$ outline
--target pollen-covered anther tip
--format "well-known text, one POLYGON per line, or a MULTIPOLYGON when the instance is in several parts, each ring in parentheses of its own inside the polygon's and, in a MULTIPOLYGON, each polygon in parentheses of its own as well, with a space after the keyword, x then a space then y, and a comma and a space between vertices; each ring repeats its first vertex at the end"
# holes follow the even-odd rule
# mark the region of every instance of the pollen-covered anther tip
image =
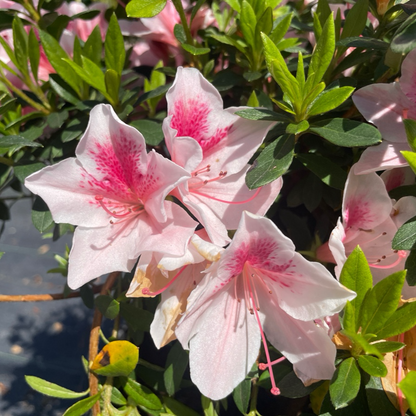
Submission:
POLYGON ((258 368, 263 371, 264 369, 265 371, 268 367, 267 364, 263 363, 259 363, 258 368))
POLYGON ((146 295, 150 295, 150 291, 149 288, 143 288, 142 290, 142 294, 146 295))
POLYGON ((104 197, 100 195, 96 195, 95 198, 96 201, 102 201, 104 197))
POLYGON ((278 387, 274 387, 270 390, 272 394, 278 396, 276 395, 280 395, 280 389, 278 387))
POLYGON ((399 250, 398 253, 399 257, 404 258, 408 255, 407 254, 405 250, 399 250))

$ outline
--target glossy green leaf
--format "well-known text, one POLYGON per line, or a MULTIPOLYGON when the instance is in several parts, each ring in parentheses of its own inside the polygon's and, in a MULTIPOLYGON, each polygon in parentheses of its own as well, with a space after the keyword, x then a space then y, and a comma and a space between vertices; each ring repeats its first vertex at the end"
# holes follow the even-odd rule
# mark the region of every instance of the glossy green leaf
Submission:
POLYGON ((63 124, 68 118, 69 114, 67 110, 65 110, 58 112, 54 112, 48 115, 46 119, 48 124, 50 128, 56 129, 60 128, 63 124))
POLYGON ((185 43, 181 45, 184 50, 195 56, 203 55, 208 53, 210 52, 210 48, 201 47, 197 47, 185 43))
POLYGON ((133 126, 143 135, 147 144, 151 146, 156 146, 160 144, 163 140, 164 136, 161 124, 154 121, 141 119, 142 120, 136 120, 130 123, 133 126))
POLYGON ((381 354, 385 354, 385 353, 397 351, 403 349, 405 346, 405 344, 400 342, 388 341, 385 341, 381 342, 375 342, 370 345, 374 345, 381 354))
POLYGON ((334 21, 331 13, 326 22, 324 26, 323 25, 322 33, 317 43, 310 63, 306 82, 305 89, 310 90, 321 81, 325 73, 331 62, 335 48, 335 36, 334 21))
POLYGON ((399 414, 395 407, 390 401, 387 396, 383 388, 380 378, 372 377, 364 375, 368 380, 365 384, 366 397, 368 405, 370 409, 372 416, 398 416, 399 414))
POLYGON ((409 16, 405 22, 398 28, 391 42, 391 48, 393 52, 403 54, 408 53, 416 47, 416 14, 412 14, 414 15, 409 16))
POLYGON ((38 70, 40 58, 40 52, 39 43, 33 30, 33 28, 31 28, 28 38, 28 52, 31 71, 35 80, 39 79, 38 78, 38 70))
POLYGON ((49 74, 49 79, 50 85, 54 92, 65 100, 72 104, 76 105, 80 101, 75 92, 60 76, 56 74, 49 74))
POLYGON ((105 62, 107 69, 112 69, 121 76, 122 71, 124 67, 125 59, 125 48, 124 41, 117 18, 114 12, 111 17, 105 39, 105 62))
POLYGON ((402 271, 393 274, 385 278, 379 282, 371 289, 367 293, 362 303, 359 318, 359 324, 362 334, 370 333, 377 334, 396 310, 398 306, 404 281, 406 275, 406 271, 402 271))
POLYGON ((254 189, 269 183, 283 175, 290 168, 294 154, 294 143, 295 145, 294 135, 288 134, 284 134, 266 147, 255 161, 252 168, 248 172, 246 176, 246 183, 249 189, 254 189))
POLYGON ((288 121, 287 117, 269 110, 263 109, 256 109, 246 109, 235 112, 235 114, 243 118, 251 120, 279 121, 286 122, 288 121))
MULTIPOLYGON (((139 357, 139 351, 137 346, 126 340, 115 340, 105 345, 94 359, 90 367, 90 370, 97 374, 105 376, 127 376, 136 368, 139 357)), ((114 316, 114 313, 118 308, 109 307, 113 309, 110 316, 114 316)), ((104 302, 99 301, 97 305, 104 306, 104 302)))
POLYGON ((400 334, 405 332, 409 330, 416 325, 416 302, 410 302, 406 303, 395 311, 383 324, 375 333, 376 333, 378 339, 384 339, 392 337, 400 334))
POLYGON ((238 409, 242 414, 246 414, 250 399, 251 393, 251 383, 252 383, 250 379, 244 379, 233 391, 232 396, 233 394, 233 399, 238 409))
POLYGON ((204 416, 218 416, 218 414, 215 409, 214 404, 212 400, 202 395, 201 396, 201 402, 204 413, 204 416))
POLYGON ((179 43, 183 44, 187 41, 185 32, 184 27, 180 24, 175 24, 174 29, 174 34, 179 43))
POLYGON ((360 0, 354 4, 352 8, 348 11, 341 34, 340 38, 343 39, 350 37, 357 36, 361 35, 366 25, 368 12, 369 12, 369 0, 360 0))
POLYGON ((392 248, 395 250, 410 250, 416 248, 416 216, 410 219, 403 224, 398 230, 393 239, 392 244, 392 248))
POLYGON ((336 108, 340 105, 346 100, 347 100, 354 90, 354 87, 342 87, 340 88, 335 88, 321 93, 310 106, 307 111, 307 115, 310 116, 321 114, 332 110, 336 108))
POLYGON ((254 47, 254 36, 256 24, 257 22, 256 15, 251 5, 247 0, 243 0, 241 4, 240 23, 240 27, 244 37, 248 44, 254 47))
POLYGON ((65 60, 69 60, 69 57, 59 44, 59 42, 48 33, 41 30, 40 29, 39 33, 42 45, 45 51, 47 57, 52 66, 56 71, 69 86, 80 96, 80 85, 81 81, 77 74, 65 60))
POLYGON ((244 54, 248 54, 243 43, 240 39, 234 39, 233 37, 225 35, 213 34, 209 36, 218 41, 218 42, 232 46, 244 54))
POLYGON ((146 18, 153 17, 160 13, 164 8, 168 0, 131 0, 126 6, 126 12, 128 17, 142 18, 146 18))
POLYGON ((111 401, 112 403, 117 405, 122 406, 127 404, 127 400, 126 399, 121 392, 117 388, 113 386, 112 388, 111 395, 111 401))
POLYGON ((416 397, 415 393, 416 389, 416 371, 410 371, 403 380, 401 380, 398 384, 399 387, 405 395, 412 413, 416 414, 416 397))
POLYGON ((158 410, 163 408, 163 406, 159 399, 155 394, 151 392, 151 390, 135 381, 129 378, 128 378, 123 387, 125 391, 137 404, 145 407, 152 410, 158 410))
POLYGON ((416 152, 416 120, 408 119, 403 119, 403 121, 405 128, 407 138, 409 145, 414 152, 416 152))
POLYGON ((166 369, 164 373, 164 383, 167 393, 172 396, 180 389, 180 385, 185 371, 188 365, 189 359, 188 354, 182 347, 180 343, 175 343, 170 350, 166 362, 166 369))
POLYGON ((254 57, 263 49, 261 34, 262 33, 270 34, 268 33, 272 30, 273 24, 273 13, 271 8, 267 7, 259 18, 255 27, 254 36, 254 46, 255 50, 254 57))
POLYGON ((406 160, 413 171, 414 172, 416 173, 416 153, 411 151, 400 151, 400 152, 406 160))
POLYGON ((25 138, 21 136, 13 135, 9 135, 11 136, 6 136, 0 137, 0 148, 14 149, 18 149, 24 147, 43 147, 40 143, 34 142, 25 138))
POLYGON ((290 26, 291 20, 292 22, 293 13, 290 13, 280 18, 276 19, 273 30, 270 32, 269 36, 272 41, 276 44, 282 40, 286 34, 290 26))
POLYGON ((317 154, 298 154, 296 157, 300 162, 317 176, 327 185, 337 189, 343 190, 344 188, 347 177, 347 173, 337 164, 333 162, 329 159, 317 154))
POLYGON ((99 399, 101 395, 101 393, 97 393, 96 395, 88 397, 76 403, 66 410, 63 416, 81 416, 88 412, 94 405, 99 399))
POLYGON ((329 389, 331 401, 336 410, 345 407, 357 396, 360 386, 361 376, 355 360, 352 356, 342 362, 337 369, 331 381, 329 389))
POLYGON ((380 50, 384 50, 388 49, 389 45, 388 43, 382 40, 369 37, 353 36, 351 37, 346 37, 338 41, 336 45, 346 47, 346 48, 353 47, 368 49, 380 50))
POLYGON ((192 409, 180 402, 168 396, 162 396, 162 400, 167 413, 174 415, 187 416, 201 416, 196 412, 192 409))
POLYGON ((35 227, 42 233, 50 227, 53 223, 52 215, 44 201, 37 195, 33 205, 31 217, 32 221, 35 227))
POLYGON ((118 316, 120 308, 119 303, 118 301, 107 295, 100 295, 95 298, 95 305, 98 309, 106 318, 110 319, 114 319, 118 316))
POLYGON ((259 107, 260 105, 255 91, 253 90, 247 102, 247 106, 252 107, 259 107))
POLYGON ((102 51, 102 39, 100 29, 98 24, 91 33, 84 45, 83 49, 82 54, 96 64, 100 66, 102 51))
POLYGON ((407 270, 406 280, 409 286, 415 286, 416 284, 416 250, 411 250, 406 260, 405 267, 407 270))
POLYGON ((286 129, 286 133, 297 135, 309 129, 309 122, 306 120, 302 120, 301 122, 297 123, 291 123, 287 125, 286 129))
POLYGON ((106 90, 108 95, 112 98, 112 103, 117 103, 119 99, 120 76, 115 70, 112 69, 107 69, 104 76, 106 90))
POLYGON ((30 376, 26 375, 25 379, 29 386, 35 390, 45 395, 58 398, 69 399, 74 399, 82 397, 88 394, 89 390, 82 392, 75 392, 55 384, 34 376, 30 376))
POLYGON ((13 37, 14 51, 16 59, 18 69, 24 74, 28 76, 28 60, 29 56, 28 49, 28 35, 25 30, 22 22, 20 18, 16 16, 13 21, 13 37))
POLYGON ((342 328, 347 331, 350 332, 356 332, 356 323, 355 325, 356 312, 354 307, 351 303, 351 301, 347 301, 347 302, 344 308, 342 319, 342 328))
POLYGON ((332 143, 339 146, 348 147, 370 146, 381 142, 382 139, 379 130, 369 124, 358 122, 354 120, 336 118, 327 120, 311 124, 310 130, 320 136, 332 143))
POLYGON ((319 20, 322 29, 323 25, 324 26, 327 21, 327 20, 331 15, 331 10, 327 0, 318 0, 317 4, 317 8, 314 14, 315 15, 316 15, 319 20))
POLYGON ((382 361, 375 357, 368 355, 360 355, 357 360, 360 367, 368 374, 375 377, 385 377, 387 374, 387 369, 385 365, 382 361))
POLYGON ((122 302, 120 305, 120 310, 121 316, 125 319, 129 326, 133 331, 141 330, 142 331, 149 331, 151 322, 153 321, 153 314, 147 311, 137 307, 135 305, 122 302))
POLYGON ((135 104, 136 105, 138 105, 152 98, 157 97, 158 97, 165 94, 172 84, 170 83, 169 83, 167 84, 159 87, 155 89, 145 93, 141 95, 135 104))

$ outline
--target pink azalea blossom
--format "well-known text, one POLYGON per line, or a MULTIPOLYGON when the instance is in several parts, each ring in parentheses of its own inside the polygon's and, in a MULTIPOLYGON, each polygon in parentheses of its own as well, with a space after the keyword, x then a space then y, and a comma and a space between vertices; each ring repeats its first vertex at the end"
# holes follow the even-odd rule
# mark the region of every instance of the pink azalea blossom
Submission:
POLYGON ((365 150, 356 166, 356 174, 363 174, 383 169, 390 169, 396 167, 406 166, 408 164, 399 151, 410 150, 403 123, 404 118, 416 119, 416 85, 415 81, 416 55, 416 50, 412 50, 404 60, 402 66, 402 75, 399 82, 388 84, 373 84, 365 87, 355 92, 352 98, 357 108, 366 119, 378 127, 384 139, 382 143, 376 146, 369 147, 365 150))
POLYGON ((89 125, 76 150, 76 158, 70 158, 35 173, 27 178, 25 183, 28 189, 37 194, 48 204, 55 222, 63 222, 77 225, 69 261, 68 284, 74 290, 96 277, 112 271, 131 271, 140 253, 153 250, 156 246, 160 252, 179 256, 184 254, 187 244, 193 233, 196 223, 176 204, 165 201, 166 195, 180 182, 187 179, 188 174, 180 167, 153 151, 147 154, 144 138, 137 130, 123 123, 109 105, 98 105, 92 110, 89 125))
MULTIPOLYGON (((401 250, 393 250, 391 246, 394 236, 401 225, 416 214, 416 197, 403 197, 396 203, 390 199, 383 179, 375 173, 371 173, 364 175, 356 175, 354 167, 350 171, 345 187, 342 214, 342 218, 332 232, 328 243, 318 249, 317 256, 320 260, 333 262, 337 264, 335 271, 338 277, 347 258, 357 245, 361 247, 369 263, 375 283, 393 273, 404 269, 408 252, 401 250)), ((416 292, 405 283, 402 293, 404 297, 415 296, 416 292)))
POLYGON ((219 259, 223 249, 209 242, 205 230, 199 230, 194 235, 189 243, 184 256, 172 256, 156 252, 150 253, 142 253, 133 280, 126 295, 131 297, 156 296, 161 294, 161 300, 155 312, 155 316, 150 328, 150 332, 156 347, 160 348, 176 338, 174 332, 176 325, 186 308, 188 296, 203 277, 203 273, 208 266, 219 259))
POLYGON ((269 369, 271 378, 273 394, 279 394, 273 375, 271 362, 265 337, 293 364, 295 371, 305 384, 315 379, 330 379, 335 369, 334 362, 336 350, 325 330, 312 321, 339 312, 347 302, 356 295, 339 284, 321 264, 309 262, 296 252, 293 243, 268 219, 244 211, 238 229, 231 243, 221 256, 207 271, 206 276, 190 295, 186 312, 178 324, 175 334, 183 347, 190 350, 190 368, 192 380, 204 395, 214 400, 218 400, 228 395, 245 377, 257 359, 262 340, 268 363, 259 367, 269 369))
MULTIPOLYGON (((143 18, 139 21, 127 20, 120 20, 120 25, 123 35, 130 36, 138 36, 141 40, 140 44, 145 43, 149 44, 147 48, 143 46, 133 48, 133 55, 131 59, 134 65, 154 65, 160 60, 167 61, 169 56, 174 56, 177 65, 183 64, 183 51, 179 43, 174 34, 174 26, 181 23, 180 17, 172 2, 168 1, 164 9, 157 15, 151 18, 143 18), (151 55, 148 53, 143 57, 139 54, 144 50, 149 50, 154 54, 154 61, 149 60, 151 55)), ((206 6, 202 6, 195 15, 190 29, 192 36, 196 38, 198 30, 205 28, 214 23, 215 19, 210 8, 206 6)), ((181 2, 186 10, 190 4, 190 1, 184 0, 181 2)))
POLYGON ((79 37, 82 41, 86 41, 94 28, 98 25, 100 29, 102 37, 104 40, 108 24, 106 20, 105 21, 104 12, 108 9, 108 5, 103 3, 94 3, 89 7, 78 1, 73 1, 68 3, 64 2, 56 11, 61 14, 63 14, 71 17, 80 13, 92 10, 98 10, 100 13, 92 19, 87 20, 79 19, 71 20, 67 26, 67 30, 79 37))
POLYGON ((229 242, 227 229, 236 229, 243 210, 248 210, 263 215, 274 201, 282 186, 282 178, 256 190, 249 190, 245 183, 245 175, 250 167, 247 163, 262 142, 267 132, 273 123, 265 121, 256 121, 244 119, 234 114, 243 107, 223 108, 222 98, 216 89, 196 69, 179 67, 173 86, 167 93, 168 116, 164 121, 165 140, 173 161, 187 170, 192 175, 190 179, 179 186, 173 193, 205 227, 212 242, 220 246, 229 242))

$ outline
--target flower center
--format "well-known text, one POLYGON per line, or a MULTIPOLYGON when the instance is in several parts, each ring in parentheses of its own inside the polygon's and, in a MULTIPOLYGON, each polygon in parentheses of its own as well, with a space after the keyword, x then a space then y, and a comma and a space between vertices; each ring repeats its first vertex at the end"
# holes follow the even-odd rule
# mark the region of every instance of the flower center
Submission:
POLYGON ((136 204, 130 203, 124 203, 117 201, 106 199, 101 195, 96 195, 95 199, 100 205, 108 214, 114 218, 118 219, 119 221, 110 220, 110 224, 118 224, 122 222, 128 221, 139 215, 145 211, 144 206, 140 199, 136 204))

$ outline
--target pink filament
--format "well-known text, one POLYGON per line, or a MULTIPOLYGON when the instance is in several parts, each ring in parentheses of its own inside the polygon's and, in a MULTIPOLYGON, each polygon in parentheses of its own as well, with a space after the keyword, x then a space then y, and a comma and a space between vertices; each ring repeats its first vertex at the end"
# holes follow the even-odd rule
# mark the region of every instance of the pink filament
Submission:
MULTIPOLYGON (((287 358, 283 356, 284 357, 282 357, 271 362, 270 361, 270 366, 277 364, 285 360, 287 358)), ((260 363, 258 367, 261 370, 266 370, 264 369, 268 368, 268 364, 262 363, 260 363)))
POLYGON ((218 202, 226 203, 231 204, 242 204, 247 203, 253 200, 259 193, 261 189, 261 187, 256 190, 256 191, 251 197, 246 200, 242 201, 230 201, 222 200, 200 192, 191 190, 191 192, 204 197, 214 200, 218 202))
POLYGON ((179 271, 163 288, 155 292, 152 292, 147 288, 142 289, 142 293, 145 295, 154 296, 156 296, 164 291, 169 287, 171 286, 171 285, 179 276, 184 270, 187 266, 188 265, 184 265, 179 271))
POLYGON ((382 266, 374 263, 370 263, 369 266, 374 268, 383 269, 389 269, 393 267, 394 267, 400 263, 402 259, 406 257, 407 255, 406 251, 402 250, 400 250, 397 252, 398 256, 397 260, 393 263, 389 265, 382 266))

